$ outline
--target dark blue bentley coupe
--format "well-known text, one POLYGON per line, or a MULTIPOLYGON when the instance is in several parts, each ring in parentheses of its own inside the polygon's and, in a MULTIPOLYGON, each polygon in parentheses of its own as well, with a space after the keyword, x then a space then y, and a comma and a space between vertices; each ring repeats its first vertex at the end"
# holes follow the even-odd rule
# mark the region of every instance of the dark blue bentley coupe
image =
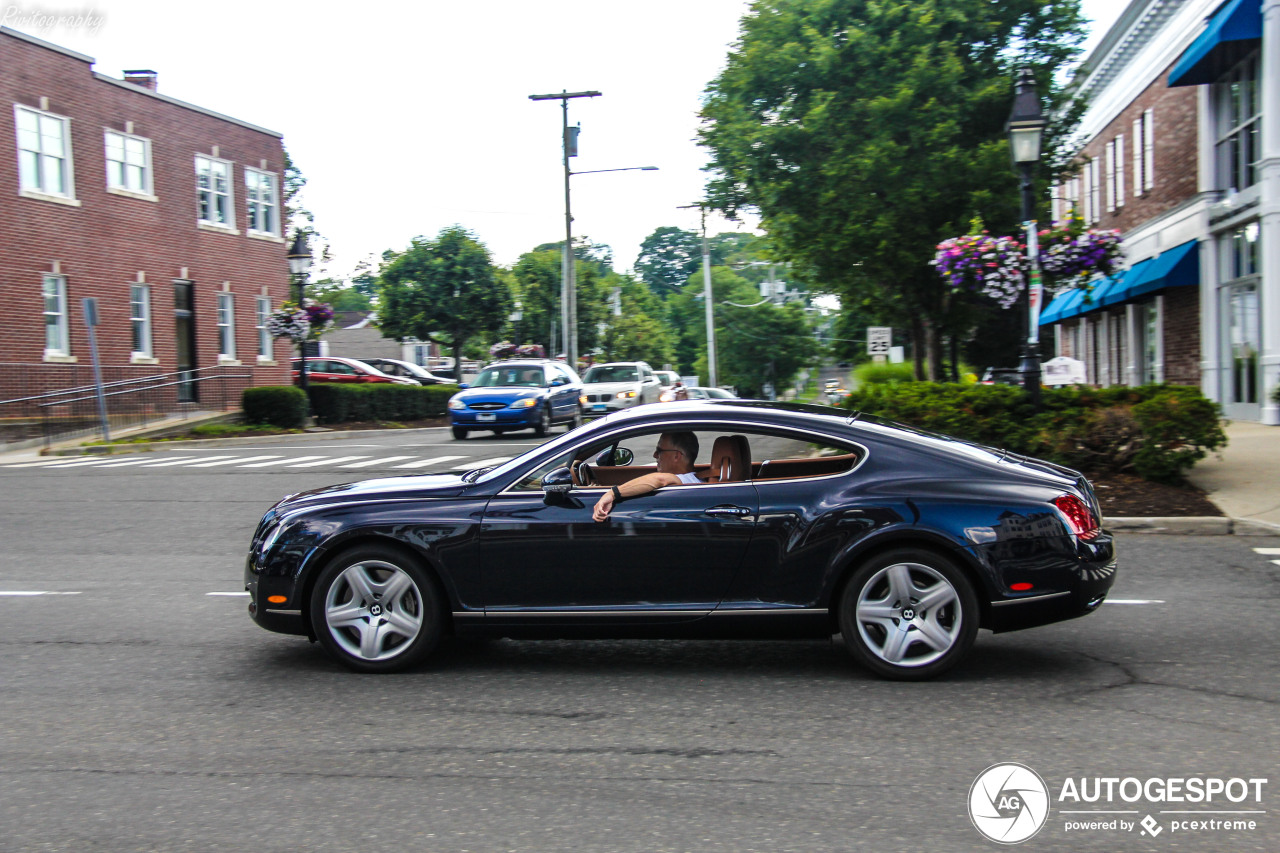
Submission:
POLYGON ((655 404, 626 410, 565 434, 499 466, 453 475, 410 475, 335 486, 286 497, 266 513, 254 534, 245 570, 251 617, 268 630, 312 637, 354 671, 387 672, 414 666, 445 636, 533 638, 816 638, 840 634, 857 661, 885 678, 926 679, 948 670, 966 654, 980 627, 999 632, 1033 627, 1092 613, 1116 578, 1115 551, 1090 485, 1080 474, 1052 464, 824 407, 740 400, 655 404), (691 433, 696 440, 694 471, 704 482, 669 485, 636 497, 619 496, 605 521, 593 521, 593 507, 605 492, 654 471, 655 450, 662 434, 691 433))

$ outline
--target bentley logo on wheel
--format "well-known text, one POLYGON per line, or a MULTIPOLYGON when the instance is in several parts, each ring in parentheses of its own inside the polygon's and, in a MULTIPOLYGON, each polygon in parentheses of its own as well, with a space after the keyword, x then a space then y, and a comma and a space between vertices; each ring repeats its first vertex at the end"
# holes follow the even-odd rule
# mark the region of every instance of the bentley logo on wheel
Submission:
POLYGON ((970 790, 968 805, 970 818, 976 829, 990 840, 1004 844, 1017 844, 1032 838, 1044 825, 1048 816, 1050 801, 1047 785, 1039 774, 1024 765, 1016 763, 1001 763, 989 767, 976 778, 970 790))

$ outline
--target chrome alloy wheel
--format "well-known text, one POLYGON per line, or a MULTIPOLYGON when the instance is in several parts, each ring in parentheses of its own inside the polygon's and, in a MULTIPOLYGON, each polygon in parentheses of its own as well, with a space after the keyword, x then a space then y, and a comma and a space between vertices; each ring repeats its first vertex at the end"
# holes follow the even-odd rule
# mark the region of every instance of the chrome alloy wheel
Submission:
POLYGON ((900 562, 882 568, 868 579, 859 591, 855 609, 856 628, 866 649, 882 660, 897 667, 922 667, 937 661, 955 646, 965 627, 958 593, 950 581, 936 569, 920 563, 900 562))
POLYGON ((365 560, 349 566, 328 586, 323 607, 325 625, 332 640, 348 654, 366 661, 383 661, 401 655, 422 632, 425 608, 422 592, 411 576, 403 569, 391 563, 378 560, 365 560))

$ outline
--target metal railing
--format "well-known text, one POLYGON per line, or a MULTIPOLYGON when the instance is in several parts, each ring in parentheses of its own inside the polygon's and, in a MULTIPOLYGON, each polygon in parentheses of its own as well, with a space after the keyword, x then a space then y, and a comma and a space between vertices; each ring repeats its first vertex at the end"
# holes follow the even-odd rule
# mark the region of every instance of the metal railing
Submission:
MULTIPOLYGON (((0 395, 8 399, 0 399, 0 446, 39 439, 46 448, 55 442, 102 433, 102 423, 97 406, 96 389, 87 365, 0 364, 0 395), (64 386, 54 391, 35 390, 59 385, 64 386)), ((134 367, 102 367, 107 422, 111 430, 124 430, 148 425, 156 421, 188 416, 198 411, 228 411, 240 408, 242 391, 252 383, 253 373, 243 368, 224 366, 172 372, 139 374, 134 367)))

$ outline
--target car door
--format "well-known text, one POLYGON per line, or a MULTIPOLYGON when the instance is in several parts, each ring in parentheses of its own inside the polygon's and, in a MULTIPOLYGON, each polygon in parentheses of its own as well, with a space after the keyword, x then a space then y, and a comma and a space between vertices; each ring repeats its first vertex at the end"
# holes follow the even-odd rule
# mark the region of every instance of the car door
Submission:
POLYGON ((479 550, 485 588, 486 618, 518 624, 560 620, 577 625, 638 624, 698 619, 716 607, 737 574, 755 528, 759 508, 755 488, 748 483, 678 485, 618 503, 607 522, 592 521, 592 509, 604 489, 576 489, 566 496, 546 496, 540 491, 509 490, 491 499, 481 525, 479 550))

